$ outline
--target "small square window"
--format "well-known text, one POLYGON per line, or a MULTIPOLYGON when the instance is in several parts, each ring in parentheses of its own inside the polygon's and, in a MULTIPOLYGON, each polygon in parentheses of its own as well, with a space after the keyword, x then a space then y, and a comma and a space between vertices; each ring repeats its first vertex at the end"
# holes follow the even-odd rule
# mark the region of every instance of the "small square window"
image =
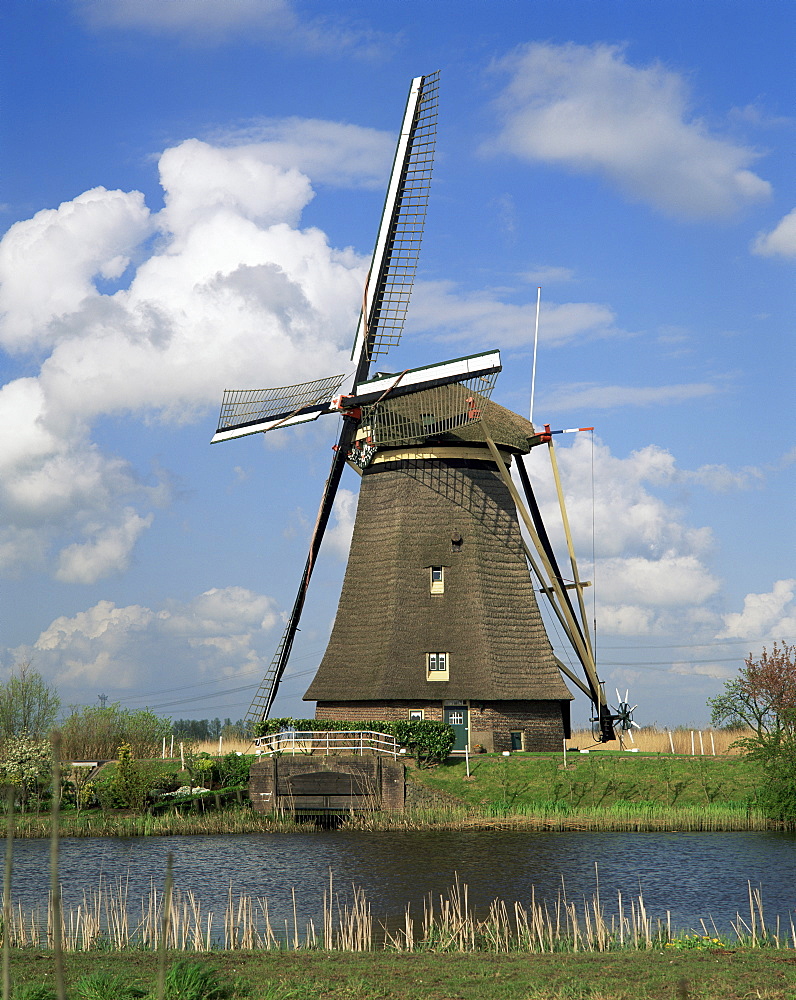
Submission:
POLYGON ((430 594, 440 594, 444 593, 444 568, 441 566, 432 566, 430 569, 430 594))
POLYGON ((447 681, 449 678, 449 655, 444 652, 427 653, 427 679, 431 681, 447 681))
POLYGON ((408 715, 410 721, 423 721, 424 717, 424 710, 420 709, 410 709, 408 715))

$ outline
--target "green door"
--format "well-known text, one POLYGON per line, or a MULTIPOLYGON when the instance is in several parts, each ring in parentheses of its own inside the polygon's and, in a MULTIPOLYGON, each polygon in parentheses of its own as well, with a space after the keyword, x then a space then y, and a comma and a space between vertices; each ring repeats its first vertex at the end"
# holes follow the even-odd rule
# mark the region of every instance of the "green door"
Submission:
POLYGON ((464 751, 468 745, 468 708, 465 706, 444 706, 443 721, 453 727, 456 739, 453 747, 453 751, 464 751))

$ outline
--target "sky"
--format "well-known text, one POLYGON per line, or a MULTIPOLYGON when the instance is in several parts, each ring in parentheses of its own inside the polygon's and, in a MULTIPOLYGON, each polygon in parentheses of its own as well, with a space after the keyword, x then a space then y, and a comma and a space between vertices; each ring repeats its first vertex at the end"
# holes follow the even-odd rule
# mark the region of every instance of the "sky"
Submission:
MULTIPOLYGON (((714 697, 751 652, 796 639, 794 375, 794 6, 787 0, 611 0, 306 2, 275 0, 7 0, 2 16, 0 184, 0 681, 26 661, 56 687, 65 706, 111 701, 177 718, 242 718, 277 645, 297 586, 338 427, 336 418, 211 446, 223 389, 280 386, 345 371, 398 130, 411 78, 441 70, 437 157, 423 248, 405 336, 386 364, 394 371, 498 347, 504 361, 493 399, 528 415, 537 286, 542 292, 533 421, 554 429, 593 426, 595 431, 556 437, 569 514, 596 637, 598 668, 610 697, 629 690, 639 724, 706 726, 714 697)), ((356 508, 357 475, 346 470, 275 714, 312 715, 313 705, 300 700, 324 651, 334 617, 356 508)), ((536 449, 528 465, 557 545, 562 539, 546 449, 536 449)), ((578 693, 572 721, 586 722, 590 704, 578 693)))

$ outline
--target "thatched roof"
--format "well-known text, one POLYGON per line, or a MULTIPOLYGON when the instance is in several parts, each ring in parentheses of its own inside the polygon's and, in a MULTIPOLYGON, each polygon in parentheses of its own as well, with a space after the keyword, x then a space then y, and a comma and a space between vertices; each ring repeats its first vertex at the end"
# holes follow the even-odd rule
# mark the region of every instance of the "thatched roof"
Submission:
POLYGON ((487 434, 498 444, 515 453, 525 454, 530 451, 529 440, 535 433, 533 426, 529 421, 460 384, 452 384, 393 398, 388 397, 378 404, 363 410, 363 433, 372 429, 375 442, 380 448, 421 442, 426 445, 468 442, 484 442, 487 434))
MULTIPOLYGON (((558 672, 540 615, 521 544, 516 512, 507 489, 485 453, 484 459, 400 460, 370 466, 363 475, 353 539, 338 611, 329 645, 305 699, 328 702, 415 699, 462 699, 490 701, 523 699, 556 700, 572 698, 558 672), (426 653, 447 652, 450 659, 449 681, 427 680, 426 653), (444 566, 445 593, 430 594, 431 566, 444 566)), ((487 414, 490 432, 509 449, 531 425, 492 403, 487 414)), ((477 440, 484 427, 472 423, 458 440, 477 440)))

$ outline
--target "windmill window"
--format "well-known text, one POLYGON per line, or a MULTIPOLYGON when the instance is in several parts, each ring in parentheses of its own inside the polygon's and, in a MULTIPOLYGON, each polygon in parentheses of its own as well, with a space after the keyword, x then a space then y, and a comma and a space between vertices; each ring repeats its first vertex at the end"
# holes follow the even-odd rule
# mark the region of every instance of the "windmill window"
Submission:
POLYGON ((409 721, 423 721, 424 717, 424 709, 410 709, 408 713, 409 721))
POLYGON ((430 594, 440 594, 444 593, 445 582, 444 581, 444 567, 440 566, 432 566, 430 569, 430 594))
POLYGON ((434 652, 427 654, 427 679, 431 681, 447 681, 449 678, 449 655, 445 652, 434 652))
POLYGON ((457 533, 452 536, 451 541, 451 548, 453 552, 457 552, 461 551, 463 540, 462 536, 457 533))

